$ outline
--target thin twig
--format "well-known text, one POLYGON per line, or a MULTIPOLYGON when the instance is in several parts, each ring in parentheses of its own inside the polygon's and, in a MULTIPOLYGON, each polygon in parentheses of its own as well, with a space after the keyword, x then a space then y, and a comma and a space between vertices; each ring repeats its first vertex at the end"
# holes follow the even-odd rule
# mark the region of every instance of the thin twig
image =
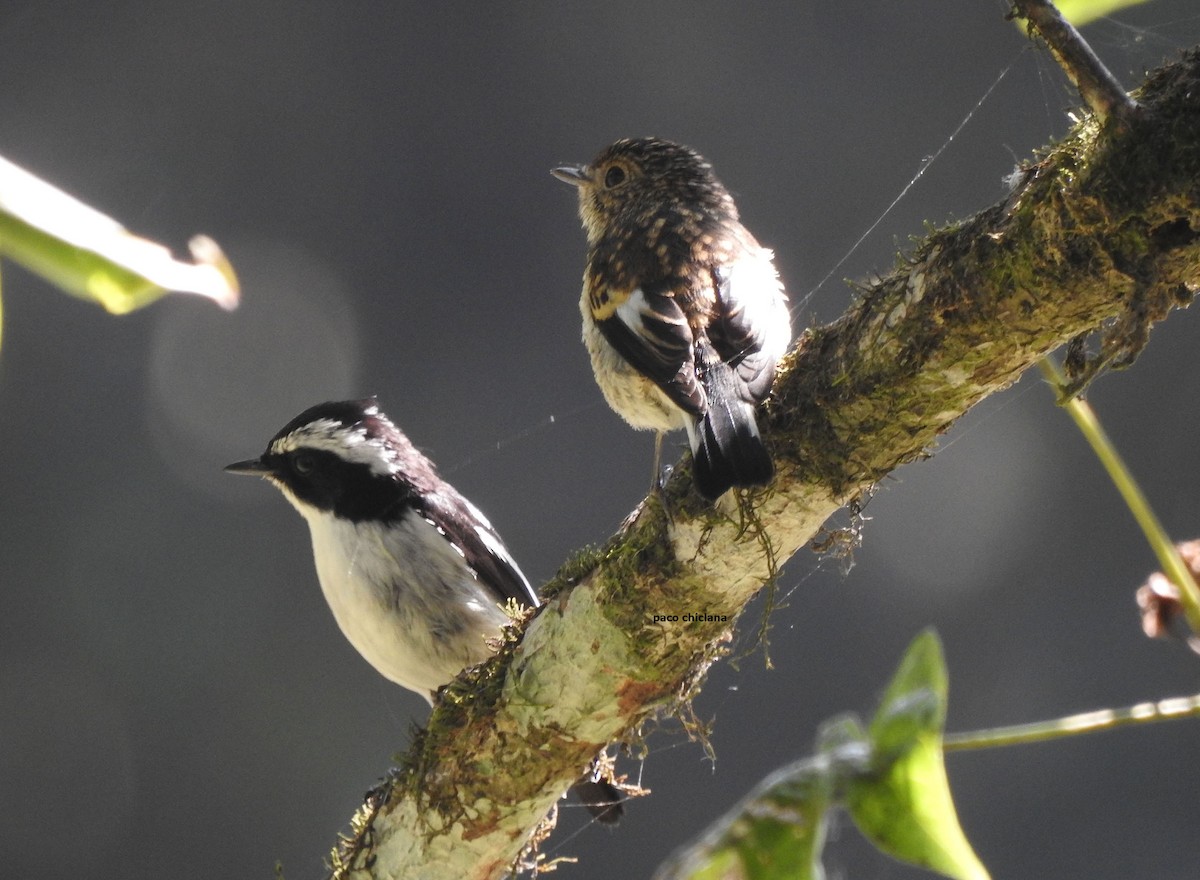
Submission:
MULTIPOLYGON (((1167 534, 1139 486, 1089 405, 1077 396, 1061 403, 1089 443, 1142 530, 1156 555, 1165 574, 1179 588, 1181 601, 1188 624, 1194 633, 1200 635, 1200 589, 1175 544, 1167 534)), ((1050 384, 1061 394, 1065 379, 1055 362, 1046 356, 1038 364, 1050 384)))
POLYGON ((1126 708, 1098 710, 1051 720, 979 731, 949 734, 943 738, 944 751, 958 751, 1041 742, 1072 735, 1099 732, 1133 724, 1159 722, 1200 715, 1200 695, 1140 703, 1126 708))
POLYGON ((1037 32, 1046 43, 1056 60, 1066 73, 1091 111, 1103 122, 1112 117, 1118 124, 1124 124, 1138 112, 1138 105, 1133 101, 1075 28, 1065 20, 1050 0, 1014 0, 1013 16, 1027 21, 1030 29, 1037 32))

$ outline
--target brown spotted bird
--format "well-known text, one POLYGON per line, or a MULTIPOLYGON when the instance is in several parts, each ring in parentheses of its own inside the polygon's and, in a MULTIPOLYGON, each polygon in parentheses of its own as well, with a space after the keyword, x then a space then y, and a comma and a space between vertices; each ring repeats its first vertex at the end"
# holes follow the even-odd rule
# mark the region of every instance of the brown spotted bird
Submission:
POLYGON ((741 224, 734 200, 702 157, 687 147, 659 138, 619 139, 586 165, 553 168, 554 176, 578 188, 579 210, 589 245, 581 302, 584 339, 597 381, 609 405, 633 427, 662 433, 679 428, 686 430, 693 455, 694 482, 703 495, 714 500, 730 488, 768 484, 775 469, 757 423, 756 408, 770 392, 776 363, 792 340, 787 301, 768 250, 741 224))

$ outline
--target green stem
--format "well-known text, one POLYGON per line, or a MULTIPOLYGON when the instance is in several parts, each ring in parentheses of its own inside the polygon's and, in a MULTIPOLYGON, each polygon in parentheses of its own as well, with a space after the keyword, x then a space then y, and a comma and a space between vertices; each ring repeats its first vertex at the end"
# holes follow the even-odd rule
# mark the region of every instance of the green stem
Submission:
POLYGON ((944 751, 955 751, 1005 746, 1047 741, 1067 736, 1104 731, 1127 725, 1159 722, 1200 715, 1200 694, 1194 696, 1165 699, 1157 702, 1147 702, 1124 708, 1093 711, 1051 720, 987 730, 945 735, 943 742, 944 751))
MULTIPOLYGON (((1096 414, 1086 402, 1075 396, 1062 404, 1090 444, 1146 536, 1165 574, 1180 589, 1182 606, 1190 629, 1200 636, 1200 593, 1194 577, 1154 513, 1143 493, 1100 424, 1096 414)), ((1048 356, 1039 361, 1040 368, 1051 384, 1061 393, 1065 383, 1059 368, 1048 356)))

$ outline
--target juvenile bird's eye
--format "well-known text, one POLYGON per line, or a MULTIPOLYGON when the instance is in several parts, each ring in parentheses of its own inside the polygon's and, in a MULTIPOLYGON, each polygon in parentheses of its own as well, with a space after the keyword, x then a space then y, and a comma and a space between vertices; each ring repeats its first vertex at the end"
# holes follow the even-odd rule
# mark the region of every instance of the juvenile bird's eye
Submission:
POLYGON ((626 178, 626 173, 620 166, 612 166, 607 171, 604 178, 604 185, 608 188, 612 188, 617 186, 624 182, 626 178))
POLYGON ((292 456, 292 467, 299 475, 308 475, 313 471, 316 465, 316 460, 314 456, 305 452, 299 452, 292 456))

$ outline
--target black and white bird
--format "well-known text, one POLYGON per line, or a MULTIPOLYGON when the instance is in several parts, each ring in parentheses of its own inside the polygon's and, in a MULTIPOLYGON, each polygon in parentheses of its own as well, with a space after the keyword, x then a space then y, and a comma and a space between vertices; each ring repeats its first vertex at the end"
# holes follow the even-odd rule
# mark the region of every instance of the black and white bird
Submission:
MULTIPOLYGON (((432 704, 436 691, 465 669, 488 659, 503 628, 511 622, 503 607, 512 599, 520 606, 536 606, 541 602, 493 527, 477 508, 437 474, 434 466, 370 399, 319 404, 299 414, 275 434, 260 457, 226 466, 228 472, 260 476, 274 484, 308 523, 320 586, 341 630, 358 652, 384 677, 425 697, 432 704)), ((603 821, 616 821, 620 814, 619 795, 604 783, 585 780, 581 798, 603 821)))
POLYGON ((497 638, 509 620, 502 607, 510 598, 525 606, 540 604, 537 596, 485 515, 439 476, 428 460, 371 400, 324 403, 302 412, 275 435, 260 458, 228 465, 227 471, 264 477, 278 487, 309 525, 316 567, 323 593, 344 636, 382 676, 431 700, 437 689, 491 654, 487 640, 497 638))

